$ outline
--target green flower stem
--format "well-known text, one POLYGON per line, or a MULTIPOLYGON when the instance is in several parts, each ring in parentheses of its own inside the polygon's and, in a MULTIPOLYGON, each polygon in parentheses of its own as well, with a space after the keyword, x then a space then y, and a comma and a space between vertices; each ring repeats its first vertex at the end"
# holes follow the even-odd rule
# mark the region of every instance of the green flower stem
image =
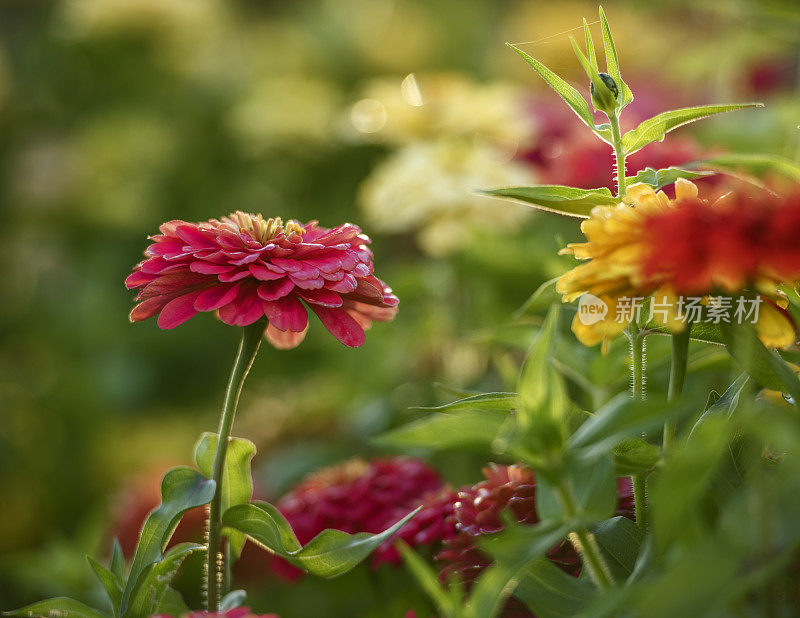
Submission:
MULTIPOLYGON (((631 365, 631 395, 634 400, 645 400, 644 379, 644 369, 645 359, 644 354, 645 336, 636 323, 632 322, 628 329, 627 333, 630 343, 631 365)), ((635 518, 637 525, 646 532, 647 522, 646 473, 641 473, 631 476, 634 499, 635 518)))
MULTIPOLYGON (((672 346, 670 374, 668 392, 668 401, 673 401, 681 395, 683 388, 687 367, 690 336, 690 329, 688 324, 684 331, 671 335, 672 346)), ((671 451, 674 445, 676 430, 676 423, 673 419, 665 422, 663 434, 662 449, 665 454, 671 451)))
POLYGON ((625 154, 622 148, 622 141, 618 114, 609 115, 609 120, 611 125, 614 151, 616 160, 617 178, 617 196, 620 197, 625 194, 626 188, 626 159, 625 154))
POLYGON ((265 327, 264 319, 242 329, 242 337, 226 391, 219 425, 217 446, 212 467, 212 478, 216 483, 216 491, 209 507, 208 540, 208 548, 206 568, 207 586, 207 609, 211 612, 218 612, 221 593, 224 558, 220 551, 222 526, 221 519, 221 495, 223 470, 232 427, 239 398, 243 384, 252 365, 259 348, 265 327))
MULTIPOLYGON (((605 590, 612 588, 615 583, 610 570, 601 552, 595 536, 582 525, 569 535, 570 541, 582 559, 593 581, 600 589, 605 590)), ((573 520, 577 518, 578 512, 570 488, 563 482, 556 487, 563 512, 567 518, 573 520)))

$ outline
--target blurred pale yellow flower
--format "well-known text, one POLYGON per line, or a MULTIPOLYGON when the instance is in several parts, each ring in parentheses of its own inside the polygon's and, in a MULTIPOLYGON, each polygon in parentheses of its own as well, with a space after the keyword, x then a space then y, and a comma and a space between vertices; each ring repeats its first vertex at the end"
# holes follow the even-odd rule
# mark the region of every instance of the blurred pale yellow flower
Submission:
POLYGON ((478 189, 497 186, 529 184, 534 180, 529 167, 505 157, 492 146, 480 141, 464 139, 414 143, 400 148, 379 165, 361 187, 359 199, 373 229, 389 232, 417 231, 420 246, 431 255, 445 255, 463 246, 476 230, 500 232, 514 230, 530 212, 526 207, 489 199, 476 193, 478 189))

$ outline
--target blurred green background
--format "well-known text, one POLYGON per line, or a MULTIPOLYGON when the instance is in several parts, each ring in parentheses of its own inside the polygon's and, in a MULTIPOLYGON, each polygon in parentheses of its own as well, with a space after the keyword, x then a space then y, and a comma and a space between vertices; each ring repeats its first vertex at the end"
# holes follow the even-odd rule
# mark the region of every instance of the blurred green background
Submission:
MULTIPOLYGON (((569 263, 556 250, 579 235, 577 222, 539 215, 471 193, 479 187, 530 183, 566 174, 579 179, 610 173, 610 157, 574 137, 581 128, 527 66, 502 43, 514 42, 583 89, 583 82, 567 38, 585 17, 596 21, 596 3, 480 0, 315 0, 292 2, 200 0, 3 0, 0 4, 0 256, 4 267, 0 306, 0 608, 7 609, 44 596, 67 594, 90 600, 95 592, 83 553, 101 554, 135 487, 156 487, 163 468, 187 461, 198 432, 213 429, 238 334, 204 314, 171 332, 160 332, 154 323, 128 324, 132 296, 121 283, 162 220, 202 220, 242 210, 333 225, 351 220, 373 237, 376 271, 402 298, 396 322, 376 325, 360 351, 341 347, 314 321, 305 344, 287 353, 264 347, 248 382, 234 432, 257 443, 256 475, 261 495, 277 497, 309 470, 356 455, 374 456, 368 438, 407 418, 409 406, 428 405, 448 397, 435 382, 459 389, 507 389, 542 307, 514 315, 540 283, 563 272, 569 263), (587 162, 568 154, 585 147, 587 162)), ((686 130, 659 146, 691 153, 748 149, 797 157, 800 145, 798 89, 800 10, 795 2, 609 2, 605 4, 619 47, 622 67, 644 116, 677 105, 732 100, 765 100, 768 108, 712 121, 691 136, 686 130)), ((306 593, 264 581, 270 600, 263 608, 291 614, 292 599, 306 597, 304 615, 362 615, 380 598, 386 615, 400 615, 412 585, 388 566, 374 574, 366 567, 337 582, 304 582, 306 593)), ((597 385, 595 399, 625 387, 625 349, 620 343, 605 360, 576 344, 561 356, 597 385)), ((450 483, 458 484, 476 479, 483 457, 445 454, 432 459, 450 483)), ((730 371, 721 353, 701 349, 694 362, 721 384, 730 371)), ((654 343, 650 358, 650 384, 657 390, 664 352, 654 343)))

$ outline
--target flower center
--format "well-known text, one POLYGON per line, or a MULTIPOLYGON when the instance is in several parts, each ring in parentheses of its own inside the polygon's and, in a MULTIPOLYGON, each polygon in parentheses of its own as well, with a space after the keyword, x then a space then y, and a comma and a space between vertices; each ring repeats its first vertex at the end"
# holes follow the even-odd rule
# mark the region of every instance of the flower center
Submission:
POLYGON ((224 218, 223 216, 222 222, 236 228, 237 230, 246 232, 255 240, 264 244, 283 232, 287 236, 294 234, 302 235, 305 231, 304 227, 297 221, 292 219, 284 223, 280 217, 270 218, 265 220, 260 214, 253 214, 237 211, 224 218))

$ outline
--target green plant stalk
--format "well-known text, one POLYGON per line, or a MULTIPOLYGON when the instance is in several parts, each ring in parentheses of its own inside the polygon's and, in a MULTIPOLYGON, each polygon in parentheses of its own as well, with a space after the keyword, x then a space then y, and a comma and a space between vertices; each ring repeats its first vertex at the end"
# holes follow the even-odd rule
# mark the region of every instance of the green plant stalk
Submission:
POLYGON ((617 196, 620 197, 624 195, 626 190, 626 159, 625 154, 622 148, 622 141, 618 114, 608 115, 612 130, 613 145, 616 161, 617 179, 617 196))
POLYGON ((219 426, 217 446, 214 457, 211 477, 216 483, 216 491, 209 507, 208 538, 208 548, 206 566, 207 590, 207 610, 217 613, 221 596, 221 589, 224 582, 223 568, 225 560, 220 550, 222 528, 221 515, 221 501, 222 479, 227 451, 235 414, 243 384, 252 365, 261 342, 265 326, 263 319, 251 325, 242 328, 242 336, 226 390, 219 426))
MULTIPOLYGON (((686 375, 688 359, 688 352, 690 337, 690 325, 687 325, 683 332, 675 333, 671 337, 671 361, 668 391, 668 401, 674 401, 681 395, 686 375)), ((663 433, 662 450, 664 454, 670 452, 674 446, 676 430, 676 423, 673 419, 665 422, 663 433)))
MULTIPOLYGON (((598 544, 593 534, 585 526, 581 526, 568 536, 570 541, 582 559, 594 583, 602 590, 607 590, 613 587, 615 583, 611 572, 601 552, 598 544)), ((563 512, 568 519, 576 519, 578 514, 574 499, 569 488, 563 480, 556 488, 563 512)))
MULTIPOLYGON (((634 400, 645 400, 644 383, 644 345, 645 339, 644 335, 636 323, 632 322, 628 329, 627 333, 630 343, 631 367, 631 395, 634 400)), ((631 476, 634 499, 635 520, 637 524, 644 532, 647 528, 647 522, 646 473, 641 473, 631 476)))

